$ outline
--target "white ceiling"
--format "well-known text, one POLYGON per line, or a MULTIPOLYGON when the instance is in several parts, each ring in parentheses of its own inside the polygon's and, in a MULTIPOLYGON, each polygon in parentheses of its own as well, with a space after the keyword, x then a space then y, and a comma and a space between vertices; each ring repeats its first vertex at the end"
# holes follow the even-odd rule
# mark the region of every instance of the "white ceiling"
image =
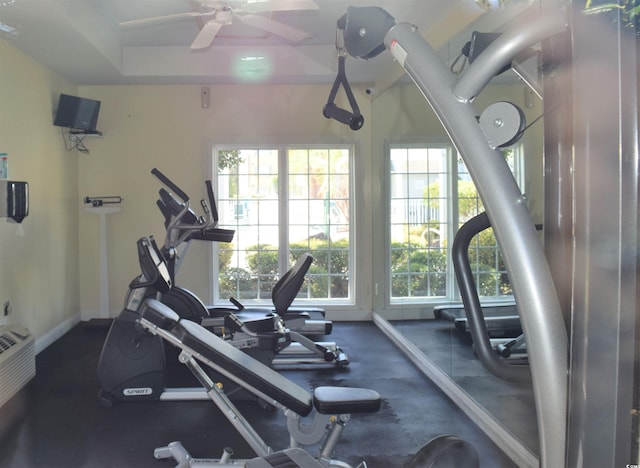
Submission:
MULTIPOLYGON (((222 29, 209 49, 193 52, 189 47, 203 23, 201 19, 189 18, 137 28, 121 28, 119 23, 124 21, 194 11, 194 0, 0 0, 0 40, 4 40, 79 85, 141 83, 204 83, 208 84, 237 82, 249 79, 274 83, 332 83, 337 71, 336 22, 349 6, 380 6, 389 12, 397 22, 409 22, 415 25, 434 47, 443 49, 443 54, 457 56, 460 45, 453 47, 447 41, 458 33, 498 12, 487 15, 471 0, 316 0, 319 10, 273 12, 267 15, 272 19, 309 32, 311 37, 296 43, 236 21, 222 29), (248 56, 265 58, 254 63, 240 59, 248 56)), ((402 71, 387 55, 369 61, 349 59, 345 65, 349 82, 386 86, 402 77, 402 71)), ((247 0, 217 0, 228 5, 244 4, 247 0)))

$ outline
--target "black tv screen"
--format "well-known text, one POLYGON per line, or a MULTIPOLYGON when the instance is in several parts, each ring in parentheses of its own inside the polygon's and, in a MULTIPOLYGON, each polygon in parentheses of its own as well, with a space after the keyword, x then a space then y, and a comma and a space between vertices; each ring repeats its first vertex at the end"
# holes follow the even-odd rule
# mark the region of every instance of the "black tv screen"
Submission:
POLYGON ((64 94, 60 94, 57 110, 53 125, 57 126, 87 131, 96 131, 101 101, 64 94))

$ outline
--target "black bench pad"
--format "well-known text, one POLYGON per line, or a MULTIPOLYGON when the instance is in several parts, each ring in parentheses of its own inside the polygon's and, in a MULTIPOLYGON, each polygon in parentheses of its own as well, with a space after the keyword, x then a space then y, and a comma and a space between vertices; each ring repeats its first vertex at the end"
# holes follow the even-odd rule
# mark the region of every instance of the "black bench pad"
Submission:
POLYGON ((188 320, 182 319, 172 331, 184 345, 190 348, 227 372, 302 416, 308 415, 313 408, 310 394, 304 389, 225 341, 196 323, 188 320))
POLYGON ((181 320, 178 314, 169 307, 155 300, 146 300, 140 309, 140 316, 154 325, 159 328, 169 331, 181 320))
POLYGON ((381 403, 381 397, 376 391, 364 388, 342 387, 334 387, 327 386, 323 387, 317 387, 314 392, 314 404, 318 412, 324 414, 341 414, 364 413, 371 413, 379 411, 381 403))

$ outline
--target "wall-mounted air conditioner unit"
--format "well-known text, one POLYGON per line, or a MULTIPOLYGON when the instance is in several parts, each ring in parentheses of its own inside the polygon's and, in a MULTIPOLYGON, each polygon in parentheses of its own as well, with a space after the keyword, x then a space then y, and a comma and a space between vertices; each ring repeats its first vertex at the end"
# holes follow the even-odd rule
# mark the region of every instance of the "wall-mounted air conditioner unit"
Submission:
POLYGON ((4 404, 35 376, 35 341, 33 336, 26 328, 18 326, 8 326, 6 327, 0 327, 0 407, 4 404))

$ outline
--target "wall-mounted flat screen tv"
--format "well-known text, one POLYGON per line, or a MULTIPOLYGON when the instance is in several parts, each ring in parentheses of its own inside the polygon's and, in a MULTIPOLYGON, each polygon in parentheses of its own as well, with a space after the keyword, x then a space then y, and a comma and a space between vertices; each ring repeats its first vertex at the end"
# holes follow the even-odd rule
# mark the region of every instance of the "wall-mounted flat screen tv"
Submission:
POLYGON ((96 100, 63 94, 60 94, 58 105, 54 121, 55 126, 65 127, 70 129, 86 131, 87 133, 96 132, 98 116, 101 102, 96 100))

